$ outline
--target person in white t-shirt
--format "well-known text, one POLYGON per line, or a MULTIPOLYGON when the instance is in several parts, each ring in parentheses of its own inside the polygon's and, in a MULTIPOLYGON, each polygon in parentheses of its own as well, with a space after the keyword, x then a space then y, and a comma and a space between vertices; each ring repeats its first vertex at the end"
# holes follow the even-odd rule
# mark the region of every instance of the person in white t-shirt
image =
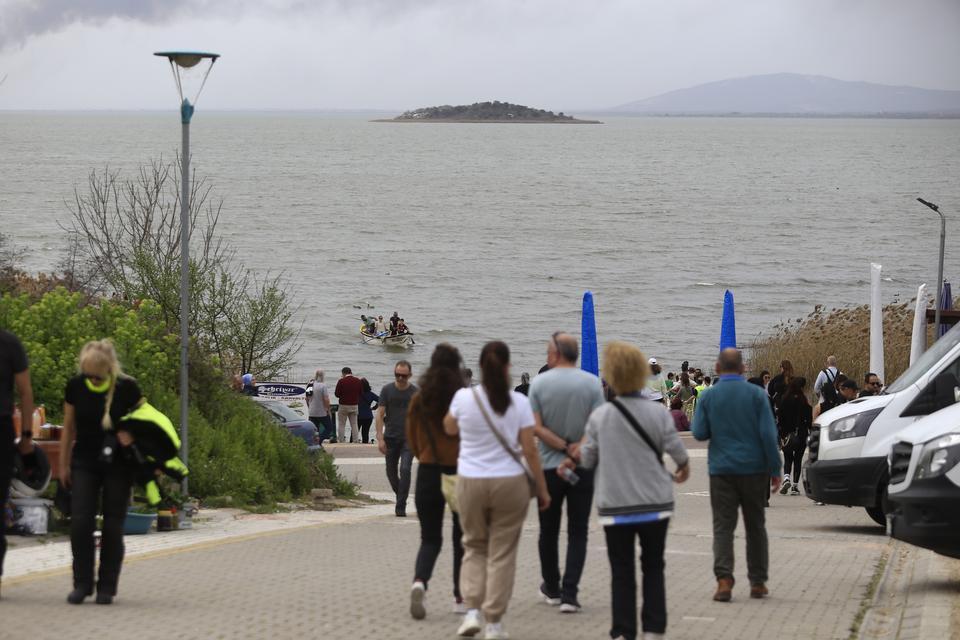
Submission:
POLYGON ((515 576, 517 547, 531 496, 528 474, 534 478, 540 511, 549 508, 550 500, 534 438, 534 417, 527 397, 509 389, 510 354, 507 345, 498 341, 486 344, 481 351, 480 361, 482 385, 462 389, 455 394, 444 422, 444 429, 450 436, 459 435, 460 445, 457 467, 459 476, 457 492, 465 552, 461 573, 461 588, 468 610, 457 632, 462 636, 475 636, 486 621, 485 638, 507 638, 501 622, 512 592, 515 576))

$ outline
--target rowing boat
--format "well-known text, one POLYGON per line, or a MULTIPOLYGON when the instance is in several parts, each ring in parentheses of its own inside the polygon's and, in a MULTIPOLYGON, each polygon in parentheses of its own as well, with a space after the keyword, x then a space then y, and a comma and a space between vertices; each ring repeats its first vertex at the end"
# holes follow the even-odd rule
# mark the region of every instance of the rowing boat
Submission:
POLYGON ((390 347, 408 347, 415 344, 412 332, 394 335, 384 332, 377 334, 368 333, 362 326, 360 332, 362 339, 365 344, 375 344, 390 347))

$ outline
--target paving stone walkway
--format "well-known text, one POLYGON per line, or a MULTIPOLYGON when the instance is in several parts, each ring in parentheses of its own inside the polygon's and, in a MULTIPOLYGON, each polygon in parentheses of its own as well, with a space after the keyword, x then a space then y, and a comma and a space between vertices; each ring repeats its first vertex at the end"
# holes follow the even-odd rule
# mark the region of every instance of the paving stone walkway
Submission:
MULTIPOLYGON (((430 587, 427 619, 413 622, 408 613, 408 592, 419 535, 417 519, 390 516, 390 504, 330 513, 224 518, 216 527, 132 539, 115 605, 71 607, 63 602, 70 587, 69 552, 64 541, 15 549, 8 556, 3 589, 1 638, 184 638, 343 638, 454 638, 458 618, 452 612, 450 551, 445 547, 430 587), (44 571, 30 574, 30 567, 45 557, 44 571)), ((849 639, 853 623, 873 602, 864 599, 881 559, 894 549, 879 527, 873 526, 862 510, 816 506, 804 497, 774 495, 767 519, 771 542, 771 598, 761 601, 748 599, 742 536, 738 538, 738 581, 732 604, 712 603, 711 530, 705 458, 695 453, 692 480, 677 488, 677 511, 668 537, 667 576, 670 638, 691 640, 760 638, 849 639)), ((505 622, 512 638, 536 640, 606 638, 609 625, 609 576, 602 529, 593 521, 586 570, 581 589, 582 614, 564 615, 536 600, 540 568, 536 548, 538 525, 532 509, 522 534, 516 589, 505 622)), ((353 455, 347 448, 337 452, 342 471, 376 493, 385 489, 382 467, 364 460, 367 450, 358 446, 353 455)), ((959 596, 946 585, 940 607, 927 606, 928 628, 957 632, 949 623, 959 596)), ((930 554, 917 556, 925 569, 947 572, 936 580, 956 579, 959 563, 930 554)), ((912 602, 923 609, 920 586, 912 602)))

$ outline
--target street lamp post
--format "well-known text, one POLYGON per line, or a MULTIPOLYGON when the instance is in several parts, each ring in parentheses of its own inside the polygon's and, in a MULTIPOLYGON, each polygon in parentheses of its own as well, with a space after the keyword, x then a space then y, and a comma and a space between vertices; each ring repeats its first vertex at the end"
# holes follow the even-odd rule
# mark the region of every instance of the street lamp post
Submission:
POLYGON ((935 303, 934 338, 936 338, 940 325, 941 305, 941 301, 943 286, 943 273, 945 242, 945 218, 938 205, 918 197, 917 201, 931 209, 939 215, 941 223, 938 273, 935 303))
MULTIPOLYGON (((181 101, 182 144, 181 157, 181 226, 180 239, 181 261, 180 298, 180 420, 181 453, 184 463, 188 464, 189 448, 188 423, 188 400, 189 378, 188 369, 189 347, 189 285, 190 187, 189 173, 190 163, 190 125, 196 101, 219 54, 200 52, 169 51, 155 53, 154 55, 167 58, 171 67, 181 101), (190 85, 198 80, 199 85, 190 100, 190 85)), ((188 482, 186 476, 182 482, 183 495, 188 495, 188 482)))

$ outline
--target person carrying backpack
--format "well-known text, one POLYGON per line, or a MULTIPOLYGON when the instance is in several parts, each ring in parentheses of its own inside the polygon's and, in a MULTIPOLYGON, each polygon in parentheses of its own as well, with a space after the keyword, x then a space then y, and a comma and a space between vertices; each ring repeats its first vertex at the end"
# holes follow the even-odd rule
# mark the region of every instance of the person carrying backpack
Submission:
POLYGON ((836 382, 839 372, 837 365, 836 357, 832 355, 826 359, 826 367, 820 371, 814 385, 814 390, 818 397, 820 405, 820 414, 839 405, 842 403, 836 386, 836 382))

